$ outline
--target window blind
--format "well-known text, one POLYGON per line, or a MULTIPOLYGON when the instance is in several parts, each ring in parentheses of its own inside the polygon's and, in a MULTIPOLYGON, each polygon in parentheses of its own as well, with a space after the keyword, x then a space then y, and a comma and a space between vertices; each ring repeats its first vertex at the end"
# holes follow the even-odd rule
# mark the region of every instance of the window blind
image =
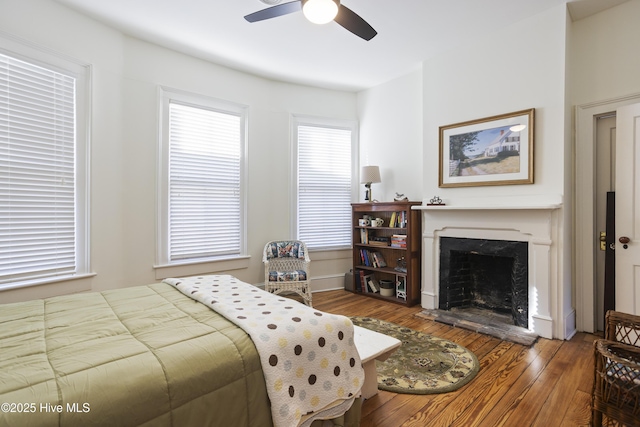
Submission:
POLYGON ((30 281, 73 274, 76 270, 75 151, 75 78, 4 55, 0 53, 0 284, 21 281, 30 281))
POLYGON ((309 248, 324 248, 347 247, 351 245, 351 192, 352 162, 351 158, 352 130, 320 126, 298 125, 297 130, 298 156, 298 238, 306 243, 309 248))
POLYGON ((228 255, 241 254, 241 115, 191 106, 172 101, 169 107, 169 261, 189 260, 228 255))

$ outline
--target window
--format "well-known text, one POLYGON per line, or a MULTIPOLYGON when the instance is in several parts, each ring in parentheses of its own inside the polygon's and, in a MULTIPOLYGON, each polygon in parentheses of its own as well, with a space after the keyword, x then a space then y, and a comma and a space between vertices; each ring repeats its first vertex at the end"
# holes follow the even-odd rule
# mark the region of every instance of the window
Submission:
POLYGON ((163 265, 202 262, 239 256, 245 251, 244 236, 244 201, 243 190, 245 123, 245 108, 200 96, 186 94, 170 90, 163 90, 162 110, 161 191, 159 246, 159 263, 163 265))
POLYGON ((85 125, 86 85, 88 78, 88 69, 82 66, 24 46, 16 46, 21 51, 29 55, 29 59, 20 55, 0 52, 0 289, 6 289, 86 276, 89 270, 87 220, 87 173, 85 125))
POLYGON ((296 229, 294 234, 311 249, 329 249, 348 248, 351 244, 351 202, 353 198, 353 152, 356 145, 356 125, 351 122, 342 122, 314 119, 294 118, 294 131, 296 151, 296 194, 296 229))

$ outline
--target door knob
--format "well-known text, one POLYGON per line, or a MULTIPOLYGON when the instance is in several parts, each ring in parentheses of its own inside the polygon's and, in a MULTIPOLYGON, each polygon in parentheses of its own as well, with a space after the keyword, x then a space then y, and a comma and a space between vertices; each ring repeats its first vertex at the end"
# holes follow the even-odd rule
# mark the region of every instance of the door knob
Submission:
POLYGON ((628 243, 631 241, 630 238, 626 237, 627 236, 623 236, 619 238, 619 242, 623 244, 623 248, 626 249, 628 248, 628 243))

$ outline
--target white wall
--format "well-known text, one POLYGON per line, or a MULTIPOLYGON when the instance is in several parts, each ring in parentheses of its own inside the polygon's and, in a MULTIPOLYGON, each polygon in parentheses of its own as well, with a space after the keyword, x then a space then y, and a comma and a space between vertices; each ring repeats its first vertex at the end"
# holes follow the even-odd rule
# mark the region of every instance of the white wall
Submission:
POLYGON ((424 92, 424 185, 425 195, 439 194, 443 199, 485 196, 500 196, 555 193, 562 194, 563 190, 564 169, 562 151, 564 144, 564 119, 565 9, 555 8, 526 20, 506 25, 500 30, 425 62, 423 88, 424 92), (438 169, 439 127, 460 122, 522 110, 535 107, 534 185, 452 188, 438 189, 438 169))
MULTIPOLYGON (((565 195, 565 180, 571 178, 565 160, 565 148, 570 142, 567 138, 567 115, 565 73, 567 12, 563 5, 522 21, 513 23, 463 46, 424 63, 424 180, 425 198, 438 194, 447 203, 455 203, 468 198, 488 198, 507 199, 512 196, 565 195), (447 188, 438 188, 439 126, 457 123, 522 110, 535 107, 534 184, 524 185, 447 188)), ((554 321, 554 337, 565 337, 564 319, 572 314, 570 262, 570 243, 565 225, 571 197, 564 199, 564 206, 558 214, 559 234, 554 240, 552 251, 552 281, 557 292, 550 297, 554 321)))
POLYGON ((572 82, 571 92, 573 106, 591 102, 603 101, 628 95, 640 93, 640 22, 640 0, 630 0, 618 6, 573 23, 573 32, 571 48, 572 82))
MULTIPOLYGON (((265 242, 271 239, 290 237, 290 114, 297 114, 353 120, 357 119, 357 98, 355 93, 328 90, 276 82, 239 72, 131 38, 48 0, 0 0, 0 29, 4 34, 92 65, 91 178, 91 255, 94 278, 0 292, 0 303, 45 297, 80 290, 102 290, 155 282, 155 202, 158 118, 158 86, 165 86, 242 104, 249 106, 248 185, 248 250, 250 257, 247 267, 238 269, 238 263, 223 263, 215 268, 230 272, 250 284, 263 282, 261 254, 265 242)), ((350 251, 312 253, 314 289, 340 284, 351 263, 350 251)), ((189 270, 179 270, 180 274, 189 274, 189 270)))
MULTIPOLYGON (((360 119, 360 165, 380 165, 381 183, 372 185, 373 197, 380 201, 393 201, 396 192, 406 195, 410 200, 417 201, 422 200, 423 165, 422 160, 423 151, 422 128, 423 115, 422 104, 422 69, 420 68, 406 75, 362 92, 358 93, 358 107, 360 119)), ((364 201, 364 186, 360 184, 359 201, 364 201)))

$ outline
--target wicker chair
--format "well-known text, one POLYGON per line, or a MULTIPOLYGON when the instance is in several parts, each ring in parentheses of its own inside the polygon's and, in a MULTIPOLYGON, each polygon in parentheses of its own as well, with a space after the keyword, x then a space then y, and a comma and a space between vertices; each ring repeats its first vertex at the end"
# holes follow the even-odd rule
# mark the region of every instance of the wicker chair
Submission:
POLYGON ((266 244, 263 253, 263 262, 265 269, 265 290, 272 293, 277 294, 285 292, 294 292, 303 298, 305 304, 312 307, 312 297, 310 287, 310 276, 309 269, 310 259, 305 245, 302 241, 296 240, 291 240, 287 241, 271 241, 266 244))
POLYGON ((592 426, 601 426, 604 414, 609 425, 640 426, 640 316, 626 314, 614 311, 607 311, 605 338, 594 341, 595 367, 594 383, 592 397, 592 426))

